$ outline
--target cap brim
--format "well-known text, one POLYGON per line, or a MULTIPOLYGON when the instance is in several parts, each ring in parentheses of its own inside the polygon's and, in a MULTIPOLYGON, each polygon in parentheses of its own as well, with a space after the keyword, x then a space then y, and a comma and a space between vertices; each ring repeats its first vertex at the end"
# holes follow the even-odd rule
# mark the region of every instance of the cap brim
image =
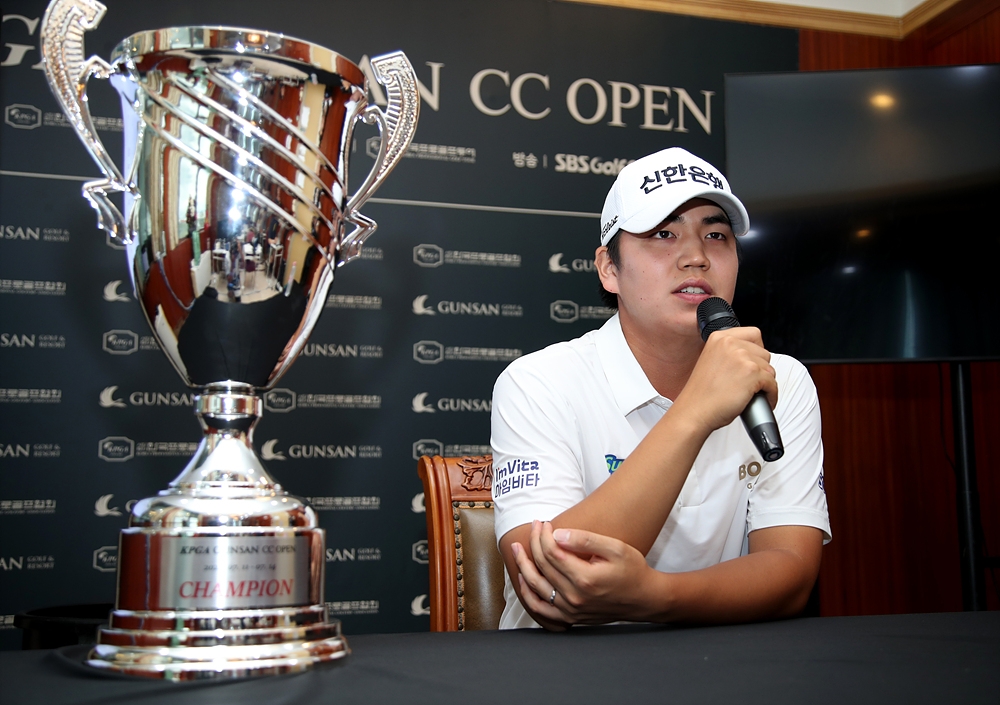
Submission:
POLYGON ((734 196, 716 189, 709 189, 701 193, 697 192, 686 194, 683 201, 673 204, 664 202, 652 204, 645 209, 635 214, 626 221, 618 223, 618 229, 633 233, 644 233, 656 227, 678 208, 690 200, 697 198, 703 198, 719 205, 726 213, 735 236, 743 236, 749 229, 749 218, 746 210, 742 203, 734 196))

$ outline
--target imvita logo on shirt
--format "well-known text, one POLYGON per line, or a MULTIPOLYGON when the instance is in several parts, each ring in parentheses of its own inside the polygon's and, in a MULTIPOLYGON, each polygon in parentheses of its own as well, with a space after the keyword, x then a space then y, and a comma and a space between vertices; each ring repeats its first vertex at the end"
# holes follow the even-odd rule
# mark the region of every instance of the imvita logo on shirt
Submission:
POLYGON ((619 467, 622 463, 624 459, 623 458, 619 458, 612 454, 606 454, 605 458, 609 474, 613 474, 619 467))
POLYGON ((504 466, 494 466, 492 488, 493 499, 503 496, 512 491, 528 487, 537 487, 540 483, 539 462, 535 460, 518 458, 510 461, 504 466))

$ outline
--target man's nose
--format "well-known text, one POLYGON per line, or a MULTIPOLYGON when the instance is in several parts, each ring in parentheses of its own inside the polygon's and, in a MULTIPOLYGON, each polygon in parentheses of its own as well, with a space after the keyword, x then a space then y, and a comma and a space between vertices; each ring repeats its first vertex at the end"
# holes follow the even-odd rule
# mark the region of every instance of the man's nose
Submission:
POLYGON ((677 261, 679 268, 699 268, 706 269, 711 265, 705 251, 704 245, 700 238, 694 237, 692 238, 682 238, 681 245, 681 251, 677 261))

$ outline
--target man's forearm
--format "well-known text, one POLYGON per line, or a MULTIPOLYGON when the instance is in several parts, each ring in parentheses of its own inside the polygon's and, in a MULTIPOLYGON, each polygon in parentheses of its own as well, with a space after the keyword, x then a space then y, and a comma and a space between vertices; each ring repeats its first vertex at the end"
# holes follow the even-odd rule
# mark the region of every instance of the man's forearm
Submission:
POLYGON ((818 573, 823 533, 810 527, 794 526, 767 530, 777 537, 770 547, 701 570, 670 574, 650 570, 644 603, 650 606, 650 613, 637 617, 651 621, 678 623, 727 623, 773 619, 794 616, 804 608, 818 573))
POLYGON ((609 479, 579 503, 552 519, 553 527, 584 529, 616 538, 634 547, 645 555, 651 548, 673 508, 695 460, 709 433, 688 422, 683 414, 668 412, 654 427, 609 479))

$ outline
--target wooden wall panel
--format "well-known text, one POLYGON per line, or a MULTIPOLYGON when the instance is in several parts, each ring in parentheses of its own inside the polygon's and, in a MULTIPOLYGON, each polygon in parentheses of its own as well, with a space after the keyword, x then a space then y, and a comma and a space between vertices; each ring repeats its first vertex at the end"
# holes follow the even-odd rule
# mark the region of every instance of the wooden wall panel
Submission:
POLYGON ((834 541, 825 548, 820 583, 820 614, 874 614, 961 610, 961 597, 954 476, 945 454, 952 449, 948 371, 942 375, 943 390, 939 384, 938 365, 929 363, 871 365, 820 365, 810 368, 821 400, 825 454, 825 480, 834 541))
POLYGON ((978 21, 967 26, 955 33, 936 41, 928 41, 926 47, 926 64, 931 65, 949 65, 991 63, 1000 62, 1000 7, 978 21))
MULTIPOLYGON (((810 369, 817 386, 823 414, 825 458, 825 482, 835 540, 825 548, 820 581, 820 614, 827 615, 900 613, 962 610, 958 549, 950 377, 948 364, 907 363, 874 365, 816 365, 810 369)), ((1000 363, 985 362, 972 365, 974 434, 985 549, 988 555, 1000 555, 1000 453, 995 442, 1000 434, 1000 413, 995 404, 1000 388, 1000 363)), ((1000 593, 995 572, 986 573, 987 607, 1000 610, 1000 593)))
POLYGON ((952 65, 1000 62, 1000 0, 964 0, 901 40, 845 33, 814 30, 800 30, 800 70, 834 70, 936 65, 952 65))
POLYGON ((843 70, 873 68, 883 68, 922 64, 922 47, 913 41, 900 41, 871 36, 810 30, 800 30, 800 70, 806 71, 829 70, 843 70))
MULTIPOLYGON (((977 475, 984 535, 984 549, 989 556, 1000 557, 1000 444, 1000 405, 1000 363, 976 363, 971 366, 971 380, 973 388, 973 411, 977 475)), ((1000 610, 1000 567, 987 572, 986 585, 987 603, 990 610, 1000 610)))
MULTIPOLYGON (((819 585, 821 615, 869 614, 961 610, 961 601, 954 472, 946 456, 953 456, 949 371, 947 365, 911 362, 906 364, 813 366, 823 412, 827 491, 835 540, 825 550, 819 585)), ((1000 62, 1000 0, 964 0, 902 40, 811 30, 800 30, 800 70, 834 70, 1000 62)), ((1000 556, 1000 450, 994 440, 1000 438, 1000 362, 972 365, 974 431, 985 550, 1000 556)), ((995 572, 986 572, 987 603, 990 609, 1000 609, 1000 591, 995 572)))

